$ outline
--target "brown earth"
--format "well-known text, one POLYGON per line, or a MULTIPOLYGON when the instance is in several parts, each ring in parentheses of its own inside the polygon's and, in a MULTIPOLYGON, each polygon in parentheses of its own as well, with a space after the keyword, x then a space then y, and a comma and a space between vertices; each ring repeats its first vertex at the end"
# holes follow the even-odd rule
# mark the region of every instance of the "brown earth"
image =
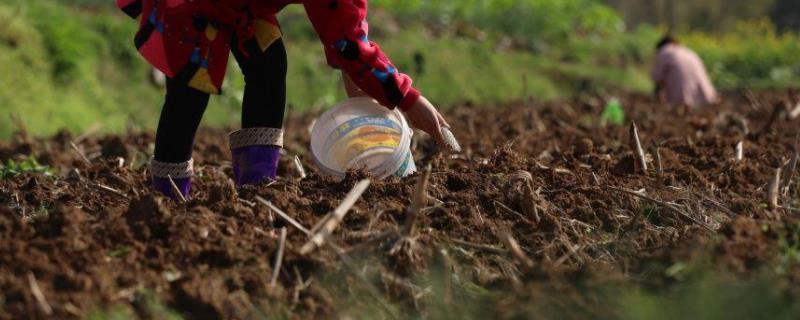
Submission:
MULTIPOLYGON (((622 99, 629 117, 636 121, 648 159, 649 171, 639 169, 629 143, 629 126, 604 126, 597 121, 603 102, 594 96, 554 103, 523 103, 493 108, 463 106, 449 110, 449 119, 465 150, 461 155, 444 154, 428 138, 416 138, 414 145, 418 166, 432 164, 428 205, 419 212, 414 233, 401 235, 408 205, 420 176, 374 181, 335 233, 335 242, 343 248, 346 263, 328 246, 303 257, 298 251, 308 238, 253 198, 259 194, 309 228, 334 208, 355 183, 369 174, 352 172, 342 182, 316 175, 307 152, 309 115, 289 119, 286 148, 277 183, 236 190, 233 185, 225 132, 210 130, 200 132, 195 149, 197 176, 192 198, 186 205, 152 195, 147 183, 147 163, 154 139, 151 133, 86 138, 63 132, 49 139, 33 139, 22 133, 0 146, 0 161, 31 156, 57 170, 53 177, 30 173, 0 180, 0 318, 80 318, 113 305, 139 318, 162 318, 168 308, 188 318, 338 317, 377 307, 371 289, 393 310, 374 309, 370 317, 389 317, 391 313, 436 317, 448 307, 437 308, 432 301, 451 303, 463 295, 484 296, 494 317, 561 309, 561 317, 614 316, 617 312, 584 286, 632 282, 658 286, 673 281, 662 273, 651 273, 651 267, 708 256, 714 269, 747 277, 778 263, 786 233, 796 232, 800 191, 793 184, 780 199, 781 208, 769 209, 766 191, 776 168, 792 158, 800 127, 782 111, 791 99, 785 93, 760 93, 755 104, 739 94, 730 94, 724 104, 699 111, 673 110, 654 104, 646 97, 630 96, 622 99), (288 228, 286 251, 276 286, 270 285, 281 226, 288 228), (299 155, 310 176, 301 180, 290 158, 299 155), (744 160, 735 161, 735 145, 744 142, 744 160), (69 144, 73 140, 92 163, 86 164, 69 144)), ((794 265, 787 273, 786 294, 796 298, 800 270, 794 265)))

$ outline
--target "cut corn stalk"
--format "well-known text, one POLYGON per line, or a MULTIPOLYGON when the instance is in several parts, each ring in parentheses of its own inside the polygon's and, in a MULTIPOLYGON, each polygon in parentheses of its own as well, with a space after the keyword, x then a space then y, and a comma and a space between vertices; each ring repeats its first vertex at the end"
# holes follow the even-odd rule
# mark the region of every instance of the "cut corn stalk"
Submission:
POLYGON ((632 121, 630 128, 630 145, 633 150, 639 166, 644 173, 648 172, 647 171, 647 164, 644 150, 643 150, 641 142, 639 136, 638 129, 635 122, 632 121))
POLYGON ((770 209, 775 209, 779 208, 779 193, 781 177, 781 173, 782 169, 779 167, 775 169, 775 173, 769 185, 767 195, 767 201, 770 209))
POLYGON ((427 203, 428 198, 427 191, 429 184, 429 180, 432 170, 432 166, 429 164, 426 168, 422 176, 416 185, 414 194, 413 194, 411 203, 407 210, 407 214, 403 229, 403 234, 406 236, 410 236, 414 233, 414 229, 420 210, 424 208, 427 203))
POLYGON ((743 141, 739 141, 736 146, 736 154, 735 159, 738 163, 738 161, 742 161, 744 158, 744 151, 743 149, 744 145, 743 141))
POLYGON ((305 179, 307 176, 306 170, 304 168, 298 156, 296 155, 295 155, 293 160, 297 170, 300 177, 300 179, 305 179))
POLYGON ((306 244, 304 244, 300 251, 300 254, 305 255, 311 252, 317 248, 323 245, 327 238, 332 234, 342 221, 347 213, 354 205, 366 190, 370 184, 370 180, 365 179, 356 184, 337 208, 328 215, 329 216, 317 231, 306 244))

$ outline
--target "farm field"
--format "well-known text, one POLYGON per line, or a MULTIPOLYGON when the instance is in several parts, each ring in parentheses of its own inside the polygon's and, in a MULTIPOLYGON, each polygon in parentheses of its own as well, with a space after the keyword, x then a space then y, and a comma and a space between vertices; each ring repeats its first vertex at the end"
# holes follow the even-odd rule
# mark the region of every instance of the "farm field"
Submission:
POLYGON ((325 243, 307 253, 304 247, 314 229, 368 173, 353 171, 341 182, 317 175, 307 149, 313 113, 292 116, 287 122, 287 142, 277 182, 238 190, 233 187, 225 130, 207 129, 198 135, 195 152, 198 176, 192 198, 185 204, 150 195, 145 172, 155 136, 149 132, 112 136, 63 131, 49 138, 33 138, 20 131, 7 142, 0 142, 0 159, 4 164, 0 186, 0 306, 0 319, 39 318, 138 318, 145 319, 216 318, 256 319, 265 318, 596 318, 664 319, 688 316, 791 319, 800 316, 800 192, 796 166, 799 128, 793 92, 732 92, 722 105, 695 111, 675 111, 653 103, 649 97, 633 95, 620 97, 628 118, 623 125, 602 124, 600 118, 605 102, 593 95, 560 102, 523 102, 488 108, 465 105, 448 109, 448 117, 465 150, 460 154, 441 153, 428 138, 418 135, 413 150, 422 172, 407 179, 374 180, 325 243), (630 140, 630 121, 635 120, 647 167, 644 171, 630 140), (296 154, 308 176, 303 177, 292 159, 296 154), (297 225, 282 217, 275 209, 285 212, 297 225))

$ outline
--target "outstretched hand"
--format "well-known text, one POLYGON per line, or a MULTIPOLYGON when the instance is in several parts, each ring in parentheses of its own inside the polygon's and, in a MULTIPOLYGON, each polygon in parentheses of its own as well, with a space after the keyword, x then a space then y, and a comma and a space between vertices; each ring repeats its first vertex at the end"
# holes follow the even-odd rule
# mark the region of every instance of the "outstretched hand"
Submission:
MULTIPOLYGON (((454 136, 448 130, 445 134, 442 128, 450 128, 450 126, 444 118, 433 105, 429 100, 424 97, 420 97, 414 105, 413 105, 405 112, 408 120, 412 126, 425 132, 435 139, 439 145, 449 148, 452 152, 460 152, 460 146, 454 136)), ((349 76, 343 73, 342 78, 348 97, 369 97, 366 93, 359 89, 349 76)))
POLYGON ((450 126, 444 118, 432 104, 429 100, 424 97, 420 97, 415 104, 406 111, 407 117, 412 126, 425 132, 435 139, 440 145, 448 146, 446 138, 442 132, 442 128, 450 128, 450 126))

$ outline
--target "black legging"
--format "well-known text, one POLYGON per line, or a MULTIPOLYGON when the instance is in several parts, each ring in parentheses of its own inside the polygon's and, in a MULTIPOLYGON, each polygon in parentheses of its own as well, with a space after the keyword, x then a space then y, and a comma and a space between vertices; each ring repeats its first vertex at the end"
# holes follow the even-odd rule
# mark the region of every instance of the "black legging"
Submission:
MULTIPOLYGON (((248 56, 234 50, 234 55, 244 75, 245 85, 242 107, 242 128, 263 127, 282 128, 286 102, 287 55, 282 39, 277 39, 264 53, 254 48, 248 48, 248 56)), ((189 87, 183 83, 168 79, 167 84, 167 91, 157 130, 154 156, 157 161, 172 163, 186 162, 190 159, 195 135, 209 101, 209 94, 189 87)))

